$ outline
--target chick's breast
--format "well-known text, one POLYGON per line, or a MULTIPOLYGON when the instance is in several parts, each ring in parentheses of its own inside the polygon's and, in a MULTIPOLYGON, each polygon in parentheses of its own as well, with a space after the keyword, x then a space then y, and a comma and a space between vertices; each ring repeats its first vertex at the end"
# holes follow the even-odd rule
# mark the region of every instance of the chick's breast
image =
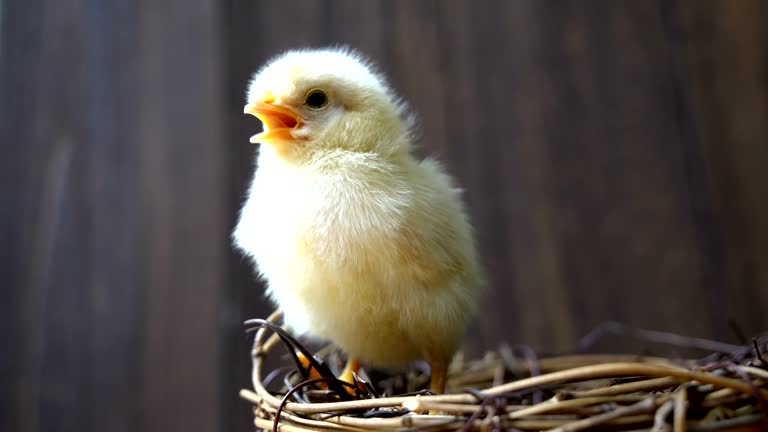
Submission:
POLYGON ((368 155, 347 155, 330 169, 321 168, 296 174, 289 166, 265 166, 258 170, 235 234, 236 244, 254 258, 259 271, 268 283, 268 294, 285 313, 286 322, 296 331, 331 340, 351 355, 376 365, 396 365, 424 357, 425 353, 451 355, 459 345, 467 322, 475 310, 479 273, 472 233, 457 190, 439 166, 431 160, 417 162, 409 155, 393 160, 384 160, 368 155))

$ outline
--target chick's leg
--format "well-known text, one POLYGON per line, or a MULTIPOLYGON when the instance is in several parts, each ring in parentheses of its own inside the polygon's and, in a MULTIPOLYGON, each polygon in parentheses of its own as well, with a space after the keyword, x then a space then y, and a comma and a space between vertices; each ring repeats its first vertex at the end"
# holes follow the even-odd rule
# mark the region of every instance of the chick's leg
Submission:
POLYGON ((430 365, 430 389, 439 394, 443 394, 445 390, 448 366, 449 361, 444 358, 434 358, 429 361, 430 365))
POLYGON ((340 373, 339 379, 348 383, 354 384, 353 374, 359 374, 360 366, 359 359, 351 357, 349 358, 345 367, 341 374, 340 373))
POLYGON ((300 362, 304 371, 308 371, 306 378, 309 379, 318 379, 322 377, 318 370, 313 367, 310 367, 310 361, 301 352, 296 354, 300 362))
MULTIPOLYGON (((347 363, 344 369, 338 378, 350 384, 355 384, 353 373, 358 375, 360 368, 360 362, 355 358, 350 358, 347 363)), ((316 368, 310 366, 310 361, 301 353, 297 353, 297 356, 302 366, 304 377, 308 379, 319 379, 324 378, 316 368)), ((353 396, 357 390, 365 392, 366 390, 363 384, 358 384, 357 388, 345 388, 353 396)), ((317 384, 320 388, 328 389, 328 384, 324 382, 317 384)))

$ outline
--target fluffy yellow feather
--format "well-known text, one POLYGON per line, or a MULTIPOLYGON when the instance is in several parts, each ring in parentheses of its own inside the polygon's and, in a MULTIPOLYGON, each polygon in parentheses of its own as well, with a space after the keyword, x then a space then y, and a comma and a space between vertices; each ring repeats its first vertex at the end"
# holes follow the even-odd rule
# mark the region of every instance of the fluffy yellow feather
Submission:
POLYGON ((246 111, 263 121, 265 130, 250 140, 261 143, 256 170, 233 237, 235 245, 254 261, 257 271, 267 282, 267 294, 284 313, 285 322, 296 332, 333 341, 351 357, 373 365, 394 366, 425 358, 432 366, 432 387, 442 393, 447 365, 460 344, 467 323, 475 311, 480 274, 472 230, 456 187, 440 165, 430 159, 419 161, 412 154, 412 116, 381 75, 358 55, 342 49, 290 51, 273 59, 254 75, 248 89, 246 111))

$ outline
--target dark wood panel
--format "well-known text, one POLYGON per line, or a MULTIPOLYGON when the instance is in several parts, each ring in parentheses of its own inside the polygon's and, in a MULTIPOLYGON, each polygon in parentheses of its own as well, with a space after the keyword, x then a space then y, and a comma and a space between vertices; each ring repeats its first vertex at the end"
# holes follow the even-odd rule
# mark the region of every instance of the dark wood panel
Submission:
POLYGON ((220 82, 225 79, 221 67, 219 11, 211 1, 176 1, 159 3, 148 1, 141 4, 147 11, 142 16, 140 41, 142 52, 139 93, 144 105, 139 120, 140 175, 138 185, 142 196, 141 237, 146 253, 143 258, 146 269, 143 275, 144 300, 143 393, 143 430, 212 430, 221 427, 219 373, 227 365, 219 365, 220 301, 225 290, 224 258, 228 245, 226 196, 223 192, 226 145, 221 140, 222 97, 220 82))
POLYGON ((696 123, 700 131, 702 148, 706 156, 706 167, 714 184, 714 198, 723 235, 723 264, 726 269, 723 282, 728 292, 719 308, 743 328, 753 331, 768 326, 767 316, 754 306, 768 304, 768 209, 766 196, 768 152, 768 56, 766 50, 768 35, 765 24, 768 13, 768 5, 764 2, 705 2, 684 2, 681 12, 684 17, 686 41, 684 78, 692 90, 696 105, 696 123))
POLYGON ((218 149, 219 81, 213 74, 221 68, 214 60, 219 47, 212 35, 219 33, 209 2, 186 3, 151 12, 130 4, 40 2, 17 5, 4 17, 4 45, 9 39, 23 49, 4 51, 4 95, 20 104, 4 104, 3 114, 19 113, 21 118, 2 129, 10 134, 3 143, 18 142, 13 165, 18 165, 14 200, 8 208, 17 227, 13 238, 19 251, 15 273, 17 346, 13 361, 9 399, 13 413, 3 424, 7 430, 214 430, 219 423, 217 381, 219 287, 223 286, 222 264, 228 241, 223 221, 221 153, 218 149), (179 29, 175 43, 167 41, 169 17, 179 29), (26 37, 42 35, 38 45, 26 37), (165 167, 148 161, 168 161, 165 167))
MULTIPOLYGON (((27 84, 8 87, 7 100, 19 102, 3 112, 18 111, 24 121, 7 125, 17 149, 15 163, 24 168, 14 182, 20 195, 14 205, 20 261, 17 268, 21 299, 19 307, 20 337, 16 350, 14 414, 9 430, 81 430, 89 428, 124 430, 137 428, 140 411, 135 396, 140 390, 140 299, 136 294, 138 270, 137 245, 130 240, 137 228, 132 169, 129 131, 120 136, 120 92, 114 77, 115 51, 124 48, 103 37, 111 34, 105 27, 116 13, 107 5, 91 10, 84 2, 44 3, 15 8, 9 20, 18 42, 31 42, 23 37, 38 26, 46 31, 37 43, 21 45, 26 52, 11 52, 3 77, 20 76, 27 84), (88 12, 101 15, 101 19, 80 20, 88 12), (34 22, 33 27, 14 26, 34 22)), ((125 26, 132 27, 128 16, 123 16, 125 26)))
MULTIPOLYGON (((419 153, 438 156, 463 186, 490 279, 488 296, 466 342, 472 354, 505 340, 547 351, 570 350, 581 335, 604 320, 733 341, 730 318, 748 335, 768 328, 764 307, 768 300, 768 209, 765 194, 768 141, 768 5, 758 0, 726 1, 436 1, 187 1, 118 3, 32 0, 3 2, 0 131, 4 153, 0 161, 0 283, 4 288, 0 324, 11 335, 0 356, 0 430, 250 430, 250 408, 235 395, 249 380, 248 343, 239 326, 244 318, 267 315, 270 309, 248 264, 229 247, 229 236, 253 170, 255 147, 246 142, 259 123, 242 112, 245 86, 252 72, 271 56, 288 48, 346 43, 371 57, 417 112, 422 129, 419 153)), ((641 349, 642 343, 614 338, 600 345, 602 349, 641 349)))

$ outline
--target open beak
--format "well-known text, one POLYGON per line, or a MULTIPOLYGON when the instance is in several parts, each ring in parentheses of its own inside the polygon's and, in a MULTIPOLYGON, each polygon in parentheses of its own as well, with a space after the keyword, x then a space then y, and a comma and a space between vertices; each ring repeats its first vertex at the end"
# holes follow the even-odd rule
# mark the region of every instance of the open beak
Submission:
POLYGON ((244 108, 244 113, 253 115, 259 119, 264 125, 264 129, 261 133, 254 135, 250 138, 250 143, 267 143, 281 141, 292 140, 291 131, 295 128, 300 126, 302 118, 295 112, 287 108, 269 103, 258 101, 247 104, 244 108))

